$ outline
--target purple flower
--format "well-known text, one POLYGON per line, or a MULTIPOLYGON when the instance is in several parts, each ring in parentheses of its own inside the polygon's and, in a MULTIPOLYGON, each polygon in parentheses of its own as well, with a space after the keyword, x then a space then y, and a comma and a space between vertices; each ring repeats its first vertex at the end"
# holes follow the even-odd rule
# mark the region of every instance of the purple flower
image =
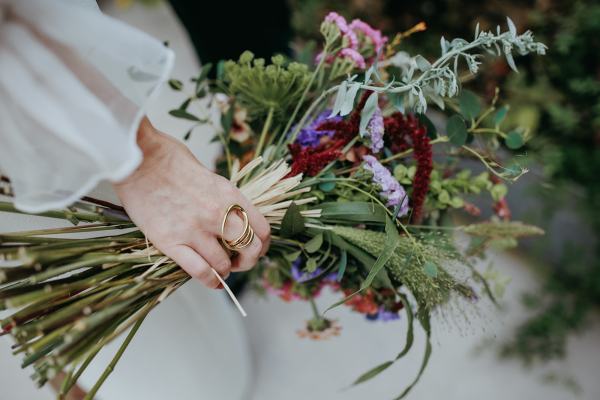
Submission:
POLYGON ((329 119, 336 122, 342 119, 338 116, 330 119, 331 110, 325 110, 316 117, 308 126, 303 128, 300 130, 296 139, 296 143, 300 144, 303 148, 316 146, 320 144, 321 138, 325 136, 332 137, 336 131, 332 130, 318 130, 317 128, 324 122, 329 119))
POLYGON ((387 207, 394 207, 400 205, 398 216, 405 216, 408 212, 408 197, 404 189, 396 179, 391 175, 390 171, 386 168, 373 156, 369 155, 365 155, 363 158, 365 164, 363 165, 364 169, 373 173, 373 182, 381 187, 380 196, 386 200, 387 200, 387 207))
POLYGON ((379 107, 377 107, 368 124, 366 129, 369 135, 370 139, 370 148, 373 153, 379 153, 383 149, 384 145, 384 122, 382 113, 379 107))
POLYGON ((365 317, 369 320, 374 321, 378 320, 380 321, 387 322, 400 319, 398 312, 397 312, 386 310, 384 306, 380 306, 377 313, 375 314, 369 314, 365 317))
POLYGON ((291 268, 291 272, 293 280, 299 283, 303 283, 316 277, 322 273, 322 268, 317 268, 312 272, 301 272, 303 261, 302 257, 298 257, 292 264, 291 268))

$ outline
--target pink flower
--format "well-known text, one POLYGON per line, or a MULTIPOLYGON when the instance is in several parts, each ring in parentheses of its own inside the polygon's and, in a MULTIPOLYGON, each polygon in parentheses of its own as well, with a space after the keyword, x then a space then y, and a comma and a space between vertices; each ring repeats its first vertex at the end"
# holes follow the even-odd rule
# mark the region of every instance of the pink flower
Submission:
POLYGON ((330 12, 325 18, 324 22, 335 23, 342 35, 342 39, 347 39, 349 48, 354 49, 358 49, 358 38, 353 30, 349 27, 345 18, 335 12, 330 12))
POLYGON ((323 21, 328 22, 329 22, 337 24, 341 31, 343 29, 342 27, 348 28, 347 22, 346 21, 344 17, 333 11, 330 11, 323 21))
POLYGON ((354 19, 349 27, 352 31, 356 33, 360 32, 361 33, 372 42, 376 55, 382 49, 386 42, 387 42, 388 38, 382 35, 381 31, 377 30, 373 28, 369 25, 359 19, 354 19))
POLYGON ((356 67, 360 69, 364 69, 366 68, 366 64, 363 56, 355 50, 350 48, 343 48, 339 53, 339 57, 348 59, 352 61, 356 66, 356 67))

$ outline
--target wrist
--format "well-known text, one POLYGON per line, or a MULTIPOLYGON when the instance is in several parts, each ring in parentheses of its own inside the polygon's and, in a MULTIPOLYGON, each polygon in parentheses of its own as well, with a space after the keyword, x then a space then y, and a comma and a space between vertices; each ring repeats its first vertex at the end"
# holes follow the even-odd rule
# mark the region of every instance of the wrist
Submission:
POLYGON ((154 127, 146 117, 141 122, 137 132, 137 143, 142 153, 143 157, 139 166, 126 178, 114 184, 114 187, 117 189, 149 173, 156 165, 160 163, 172 154, 174 150, 174 146, 179 145, 179 143, 156 129, 154 127))
POLYGON ((146 117, 142 119, 142 120, 138 129, 137 136, 137 143, 144 156, 144 160, 156 154, 160 151, 164 141, 163 134, 154 128, 154 127, 146 117))

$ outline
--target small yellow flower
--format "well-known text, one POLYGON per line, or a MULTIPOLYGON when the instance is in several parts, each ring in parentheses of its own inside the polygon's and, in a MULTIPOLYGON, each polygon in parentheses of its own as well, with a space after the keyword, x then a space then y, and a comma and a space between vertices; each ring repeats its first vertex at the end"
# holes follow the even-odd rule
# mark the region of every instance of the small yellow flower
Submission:
POLYGON ((133 5, 134 0, 115 0, 116 2, 117 7, 121 9, 125 9, 131 7, 132 3, 133 5))

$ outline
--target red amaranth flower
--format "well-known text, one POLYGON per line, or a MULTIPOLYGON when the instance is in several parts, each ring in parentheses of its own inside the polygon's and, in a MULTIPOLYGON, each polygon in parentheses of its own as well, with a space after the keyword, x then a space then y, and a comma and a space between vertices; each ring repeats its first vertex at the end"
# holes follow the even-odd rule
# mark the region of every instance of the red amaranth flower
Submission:
POLYGON ((512 214, 505 196, 498 201, 494 203, 493 208, 494 211, 497 216, 503 220, 507 221, 511 219, 512 214))
POLYGON ((401 152, 411 148, 413 149, 413 156, 416 160, 417 168, 413 182, 413 187, 411 197, 411 204, 413 209, 412 216, 413 222, 418 223, 421 221, 423 214, 423 207, 429 188, 431 172, 433 168, 432 153, 432 149, 427 132, 426 127, 419 123, 418 119, 413 115, 406 116, 399 112, 397 112, 384 119, 384 123, 388 144, 393 153, 401 152))
POLYGON ((317 146, 303 148, 297 142, 289 145, 290 152, 292 156, 291 171, 289 176, 294 176, 301 173, 311 176, 315 176, 328 164, 342 155, 341 149, 351 141, 358 133, 360 121, 360 114, 371 91, 366 91, 361 98, 355 109, 348 119, 344 120, 336 119, 328 119, 314 129, 321 131, 331 131, 335 132, 332 138, 317 146))
POLYGON ((300 144, 295 143, 288 146, 292 156, 291 171, 288 176, 294 176, 302 173, 309 176, 315 176, 327 165, 339 157, 341 153, 338 148, 329 146, 328 144, 322 145, 312 148, 308 147, 303 149, 300 144))

